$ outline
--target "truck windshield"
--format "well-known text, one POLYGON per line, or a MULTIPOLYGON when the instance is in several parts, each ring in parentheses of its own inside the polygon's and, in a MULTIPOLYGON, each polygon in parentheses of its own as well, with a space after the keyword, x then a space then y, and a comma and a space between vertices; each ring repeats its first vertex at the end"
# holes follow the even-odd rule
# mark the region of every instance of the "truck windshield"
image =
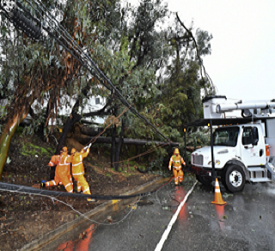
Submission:
POLYGON ((224 128, 220 128, 216 129, 213 135, 213 145, 220 146, 232 146, 232 147, 236 146, 237 142, 238 135, 239 131, 239 127, 222 127, 224 128))

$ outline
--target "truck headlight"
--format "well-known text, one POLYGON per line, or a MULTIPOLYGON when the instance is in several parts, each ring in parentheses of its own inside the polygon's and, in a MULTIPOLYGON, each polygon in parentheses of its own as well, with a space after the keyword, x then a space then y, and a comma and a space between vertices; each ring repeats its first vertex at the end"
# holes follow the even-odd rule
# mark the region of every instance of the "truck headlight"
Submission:
MULTIPOLYGON (((220 160, 216 160, 215 163, 215 164, 220 165, 220 160)), ((212 161, 210 161, 209 160, 208 165, 211 165, 212 163, 212 161)))

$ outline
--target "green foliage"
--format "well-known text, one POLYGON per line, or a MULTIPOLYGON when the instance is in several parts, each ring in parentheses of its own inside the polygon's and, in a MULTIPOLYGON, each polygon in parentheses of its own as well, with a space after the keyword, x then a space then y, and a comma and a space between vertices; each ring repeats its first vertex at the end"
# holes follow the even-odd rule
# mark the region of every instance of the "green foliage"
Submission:
POLYGON ((206 129, 201 129, 201 128, 194 131, 188 131, 187 136, 187 144, 189 145, 193 145, 195 147, 199 146, 210 145, 210 132, 208 128, 206 129))
POLYGON ((25 156, 30 156, 34 157, 36 155, 45 157, 45 156, 49 158, 54 154, 54 150, 56 149, 49 148, 51 147, 45 148, 38 146, 35 145, 31 143, 22 143, 22 145, 20 153, 21 154, 25 156))
MULTIPOLYGON (((178 22, 169 27, 163 24, 170 14, 163 0, 140 0, 137 7, 132 7, 129 3, 125 4, 118 0, 74 1, 70 0, 63 3, 54 0, 44 2, 53 10, 63 12, 64 19, 61 23, 79 45, 85 48, 95 62, 132 106, 136 108, 149 122, 156 126, 158 130, 173 141, 183 142, 183 128, 186 123, 202 117, 202 111, 201 95, 215 91, 207 79, 203 78, 200 73, 200 64, 195 46, 189 35, 178 22), (76 27, 74 21, 78 21, 76 27)), ((0 120, 8 115, 8 110, 12 104, 18 109, 25 104, 31 104, 35 99, 39 106, 30 126, 24 128, 24 133, 30 135, 37 131, 39 127, 45 123, 47 118, 43 110, 43 102, 50 100, 51 117, 56 117, 56 107, 66 107, 70 102, 72 97, 78 97, 79 104, 74 112, 83 114, 83 108, 90 102, 89 97, 99 95, 103 97, 110 97, 111 92, 103 87, 95 77, 83 67, 76 73, 77 65, 68 71, 68 67, 65 63, 68 53, 59 45, 48 36, 43 39, 43 43, 36 43, 28 38, 23 38, 22 32, 16 30, 4 17, 1 21, 0 31, 1 35, 0 40, 2 51, 0 58, 0 97, 4 96, 7 100, 7 106, 0 106, 0 120), (59 100, 64 95, 71 97, 66 100, 59 100), (68 76, 68 81, 61 83, 63 78, 68 76), (88 93, 82 92, 88 86, 88 93)), ((126 127, 124 137, 153 140, 164 140, 153 129, 128 111, 123 118, 126 127)), ((200 56, 209 55, 211 51, 210 41, 212 37, 208 32, 198 29, 195 34, 200 56)), ((163 161, 167 154, 166 150, 159 149, 151 155, 153 161, 149 162, 151 170, 162 170, 163 161)), ((116 116, 125 108, 115 95, 110 111, 116 116)), ((206 141, 200 138, 199 134, 194 132, 188 135, 188 139, 193 140, 198 144, 202 144, 206 141)), ((31 154, 36 153, 37 149, 33 149, 31 154)), ((121 127, 116 132, 120 133, 121 127)), ((105 153, 110 153, 108 148, 105 153)), ((66 118, 62 118, 64 123, 66 118)))

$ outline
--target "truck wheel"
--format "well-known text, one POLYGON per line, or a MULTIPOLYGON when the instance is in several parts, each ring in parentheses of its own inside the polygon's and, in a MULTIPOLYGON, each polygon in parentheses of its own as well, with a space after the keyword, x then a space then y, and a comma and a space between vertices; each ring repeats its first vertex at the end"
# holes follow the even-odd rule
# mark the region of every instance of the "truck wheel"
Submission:
POLYGON ((204 185, 209 186, 211 186, 212 181, 211 177, 209 178, 208 178, 204 176, 196 175, 197 180, 204 185))
POLYGON ((221 177, 221 181, 225 189, 228 190, 226 183, 226 177, 225 179, 226 175, 226 169, 222 171, 221 177))
POLYGON ((227 190, 233 193, 237 192, 241 192, 244 188, 245 184, 245 174, 241 167, 236 165, 229 165, 227 169, 225 175, 225 182, 227 190))

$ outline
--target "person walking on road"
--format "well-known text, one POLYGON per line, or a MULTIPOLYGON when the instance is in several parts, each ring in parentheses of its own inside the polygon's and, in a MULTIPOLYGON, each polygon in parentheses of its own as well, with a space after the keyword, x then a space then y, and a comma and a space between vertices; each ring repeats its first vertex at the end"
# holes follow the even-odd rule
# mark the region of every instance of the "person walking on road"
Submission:
POLYGON ((179 150, 178 148, 175 148, 174 153, 171 157, 169 163, 169 170, 171 170, 172 165, 173 167, 173 172, 175 185, 178 185, 179 181, 181 183, 183 180, 183 176, 184 174, 182 170, 182 164, 185 165, 187 165, 186 164, 183 159, 180 155, 179 150))

